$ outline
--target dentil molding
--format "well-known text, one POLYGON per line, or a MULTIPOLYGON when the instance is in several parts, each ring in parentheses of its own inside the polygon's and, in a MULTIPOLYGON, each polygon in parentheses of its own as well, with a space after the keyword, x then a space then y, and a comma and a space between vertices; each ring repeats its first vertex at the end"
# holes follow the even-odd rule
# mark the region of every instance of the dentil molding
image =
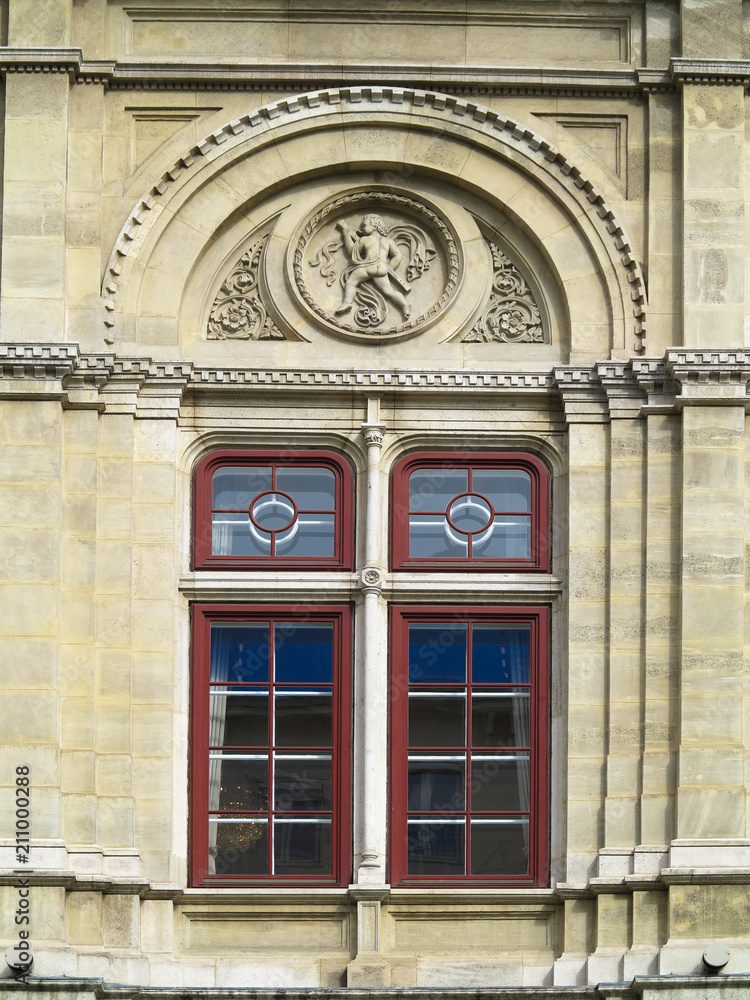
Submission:
POLYGON ((105 353, 85 353, 74 343, 4 343, 0 344, 0 399, 57 399, 68 408, 90 408, 113 413, 129 413, 140 418, 178 419, 184 393, 259 390, 359 391, 365 394, 382 388, 391 392, 470 393, 517 396, 555 396, 560 400, 567 422, 601 422, 653 412, 677 412, 687 405, 742 405, 750 412, 750 352, 735 349, 693 350, 673 347, 661 358, 633 358, 629 361, 604 361, 588 366, 557 366, 547 371, 482 372, 458 370, 418 370, 259 368, 203 365, 188 361, 170 362, 105 353))

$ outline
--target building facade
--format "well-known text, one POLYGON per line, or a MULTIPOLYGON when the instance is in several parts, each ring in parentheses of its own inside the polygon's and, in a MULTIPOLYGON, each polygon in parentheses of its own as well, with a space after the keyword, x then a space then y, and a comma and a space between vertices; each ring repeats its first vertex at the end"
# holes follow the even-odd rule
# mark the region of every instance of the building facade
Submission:
POLYGON ((222 0, 7 0, 2 6, 3 137, 0 284, 1 749, 0 922, 8 960, 0 991, 103 998, 259 991, 454 995, 696 1000, 750 997, 750 701, 746 583, 750 523, 746 274, 750 6, 740 0, 397 0, 368 4, 222 0))

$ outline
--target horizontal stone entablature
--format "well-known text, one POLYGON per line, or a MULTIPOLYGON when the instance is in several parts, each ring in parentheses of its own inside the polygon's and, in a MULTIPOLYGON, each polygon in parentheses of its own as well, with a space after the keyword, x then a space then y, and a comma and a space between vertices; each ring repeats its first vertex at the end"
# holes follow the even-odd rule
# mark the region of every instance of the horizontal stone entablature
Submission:
POLYGON ((735 350, 709 350, 669 349, 663 359, 635 357, 629 361, 604 361, 591 366, 556 366, 546 371, 477 372, 460 370, 417 370, 220 367, 201 365, 188 361, 155 361, 151 358, 82 353, 77 344, 4 343, 0 345, 0 398, 57 398, 68 408, 90 408, 145 417, 178 419, 181 401, 185 392, 262 389, 270 392, 292 388, 303 390, 387 391, 462 393, 469 391, 514 396, 557 396, 561 402, 568 422, 601 422, 653 412, 674 412, 686 405, 744 405, 749 410, 750 352, 735 350))

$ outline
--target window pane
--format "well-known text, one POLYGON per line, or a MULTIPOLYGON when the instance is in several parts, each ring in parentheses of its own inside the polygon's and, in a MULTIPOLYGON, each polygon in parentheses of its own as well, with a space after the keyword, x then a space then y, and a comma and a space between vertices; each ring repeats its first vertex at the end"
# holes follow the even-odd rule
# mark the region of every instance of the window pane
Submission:
POLYGON ((279 875, 331 875, 332 829, 330 820, 274 819, 274 872, 279 875))
POLYGON ((472 476, 473 492, 483 495, 488 498, 497 512, 508 511, 531 511, 531 480, 529 474, 520 470, 497 470, 475 469, 472 476))
POLYGON ((271 467, 224 467, 214 473, 213 480, 213 499, 212 506, 216 509, 247 509, 252 501, 259 493, 271 489, 272 483, 271 467))
POLYGON ((249 556, 269 556, 271 547, 270 535, 265 536, 252 525, 248 514, 241 512, 234 513, 214 513, 212 521, 212 554, 216 555, 249 556))
POLYGON ((244 683, 260 683, 267 682, 269 678, 269 626, 265 624, 244 625, 230 624, 211 624, 211 671, 210 678, 211 682, 244 683))
POLYGON ((266 691, 251 691, 241 689, 213 690, 210 697, 209 714, 209 745, 217 747, 226 746, 260 747, 268 745, 268 696, 266 691))
POLYGON ((330 747, 332 743, 332 697, 330 692, 303 691, 299 692, 277 690, 275 704, 275 745, 282 746, 330 747))
POLYGON ((471 767, 471 783, 472 809, 476 811, 529 811, 529 754, 518 754, 511 756, 473 756, 471 767))
POLYGON ((209 817, 209 873, 215 875, 266 875, 268 866, 268 823, 264 821, 224 817, 209 817))
POLYGON ((529 711, 530 699, 528 690, 509 692, 481 692, 475 691, 472 697, 472 742, 474 746, 487 747, 530 747, 530 728, 529 711))
POLYGON ((409 696, 409 745, 414 746, 449 747, 465 745, 466 732, 465 715, 465 695, 436 694, 432 695, 411 692, 409 696))
POLYGON ((407 825, 407 872, 411 875, 465 875, 465 823, 464 819, 441 822, 430 820, 410 819, 407 825))
POLYGON ((473 546, 474 556, 488 558, 505 558, 510 559, 531 558, 531 521, 528 515, 509 515, 505 514, 495 516, 492 530, 474 538, 473 546))
POLYGON ((449 469, 428 468, 416 470, 412 473, 409 480, 409 489, 410 495, 409 506, 411 511, 444 511, 450 501, 456 496, 468 490, 468 471, 464 469, 449 469))
POLYGON ((474 626, 472 634, 472 683, 529 683, 529 675, 530 631, 528 627, 505 628, 492 626, 474 626))
POLYGON ((335 538, 335 514, 310 514, 300 513, 294 525, 276 536, 276 552, 277 556, 330 557, 334 556, 335 538))
POLYGON ((299 509, 304 510, 314 510, 333 511, 335 507, 335 476, 331 470, 323 468, 277 468, 276 487, 293 497, 299 509))
POLYGON ((298 755, 274 754, 274 769, 275 809, 293 811, 323 811, 332 809, 332 759, 330 755, 298 755))
POLYGON ((529 871, 528 856, 528 837, 529 827, 527 818, 520 818, 498 821, 473 820, 471 824, 471 875, 527 875, 529 871))
POLYGON ((249 755, 211 752, 209 756, 209 809, 227 811, 260 811, 268 808, 268 755, 249 755))
POLYGON ((311 625, 297 626, 291 623, 286 622, 275 627, 275 681, 284 683, 331 683, 333 675, 333 627, 329 625, 311 625))
POLYGON ((445 623, 426 625, 409 624, 409 683, 466 683, 466 648, 467 626, 445 623))
POLYGON ((436 812, 453 812, 465 809, 465 758, 462 756, 451 759, 444 757, 419 757, 409 756, 408 767, 408 807, 409 811, 436 812))
POLYGON ((409 519, 409 558, 466 558, 468 551, 468 543, 467 536, 463 536, 451 529, 445 517, 436 514, 426 515, 418 515, 410 514, 409 519))

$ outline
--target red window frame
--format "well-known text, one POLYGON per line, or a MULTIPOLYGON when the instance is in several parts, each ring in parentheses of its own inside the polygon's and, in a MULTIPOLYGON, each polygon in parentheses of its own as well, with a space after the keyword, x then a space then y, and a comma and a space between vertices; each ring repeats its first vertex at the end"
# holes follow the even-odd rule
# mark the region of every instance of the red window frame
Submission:
MULTIPOLYGON (((549 883, 549 759, 549 715, 548 698, 550 610, 548 606, 488 608, 471 605, 429 606, 391 605, 391 655, 390 688, 391 715, 390 756, 390 883, 395 887, 430 885, 461 887, 476 885, 543 887, 549 883), (466 747, 466 805, 462 814, 466 816, 465 841, 466 875, 425 875, 407 874, 408 769, 408 723, 409 663, 408 640, 409 624, 445 623, 460 624, 490 623, 511 626, 520 624, 530 626, 530 749, 529 872, 523 875, 469 875, 470 841, 470 748, 466 747)), ((470 693, 472 685, 467 675, 466 691, 470 693)))
POLYGON ((391 478, 391 566, 393 570, 478 572, 493 570, 550 572, 550 475, 548 467, 540 458, 529 453, 513 452, 487 452, 467 453, 445 452, 421 452, 405 456, 395 465, 391 478), (430 468, 437 465, 448 470, 466 468, 501 469, 517 469, 528 473, 531 481, 531 556, 527 558, 485 558, 478 556, 447 558, 409 556, 409 481, 411 474, 421 468, 430 468))
MULTIPOLYGON (((348 886, 351 867, 352 641, 352 613, 349 605, 194 604, 191 609, 193 639, 191 673, 190 772, 190 877, 192 886, 228 886, 233 885, 348 886), (334 628, 332 763, 333 777, 332 800, 332 872, 331 876, 277 875, 217 875, 208 873, 209 827, 209 701, 211 658, 211 624, 217 622, 244 624, 265 621, 306 623, 332 623, 334 628)), ((267 811, 270 821, 277 811, 271 797, 267 811)), ((269 756, 273 751, 273 744, 268 744, 269 756)))
POLYGON ((349 570, 353 569, 353 531, 354 525, 352 468, 344 457, 330 451, 312 450, 302 452, 231 450, 221 450, 207 455, 197 465, 194 473, 193 536, 193 569, 206 569, 293 568, 300 570, 327 568, 349 570), (331 469, 336 479, 334 555, 329 557, 213 555, 212 550, 212 486, 214 473, 223 466, 265 466, 280 468, 307 467, 313 465, 331 469))

